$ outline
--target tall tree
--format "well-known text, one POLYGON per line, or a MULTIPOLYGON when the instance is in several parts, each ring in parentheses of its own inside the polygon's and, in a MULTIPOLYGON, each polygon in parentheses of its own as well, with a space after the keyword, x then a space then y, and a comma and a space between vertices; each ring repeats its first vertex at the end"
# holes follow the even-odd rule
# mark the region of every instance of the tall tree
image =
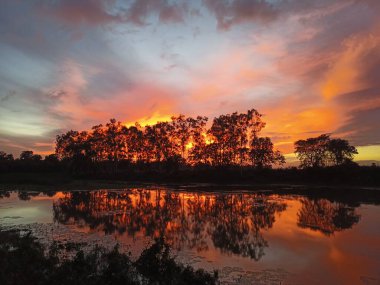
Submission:
POLYGON ((124 129, 127 148, 127 158, 132 161, 136 162, 139 161, 143 161, 147 159, 144 134, 142 128, 137 122, 136 125, 128 128, 124 129))
POLYGON ((109 160, 116 161, 120 159, 125 157, 125 150, 126 146, 125 141, 125 128, 121 123, 121 122, 114 120, 116 119, 111 119, 109 123, 107 123, 104 131, 105 133, 105 144, 109 160))
POLYGON ((186 147, 188 144, 190 140, 191 136, 191 122, 192 122, 190 118, 186 118, 184 115, 180 115, 177 117, 173 116, 171 119, 172 126, 173 126, 171 135, 171 139, 176 146, 175 148, 179 150, 179 155, 183 158, 181 159, 186 159, 186 147))
POLYGON ((261 130, 266 125, 261 119, 262 115, 252 108, 245 113, 235 113, 224 115, 214 118, 213 123, 208 133, 212 136, 212 146, 207 147, 211 150, 210 156, 215 165, 239 164, 241 165, 245 162, 249 141, 256 137, 261 130))
POLYGON ((277 164, 281 165, 285 163, 285 159, 283 155, 277 150, 275 152, 272 140, 268 137, 256 137, 252 139, 249 154, 251 161, 253 166, 259 168, 270 168, 273 164, 277 164))
POLYGON ((203 164, 207 163, 206 150, 207 145, 209 142, 207 139, 207 135, 206 126, 208 119, 207 117, 197 116, 197 118, 188 118, 190 126, 191 140, 192 145, 190 149, 189 148, 189 153, 188 162, 192 164, 198 164, 203 163, 203 164))

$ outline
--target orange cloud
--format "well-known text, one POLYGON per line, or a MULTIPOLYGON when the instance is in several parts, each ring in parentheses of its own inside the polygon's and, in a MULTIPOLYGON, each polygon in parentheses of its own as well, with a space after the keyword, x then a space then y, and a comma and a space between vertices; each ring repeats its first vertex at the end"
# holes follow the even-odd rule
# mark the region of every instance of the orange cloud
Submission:
POLYGON ((326 99, 330 99, 341 94, 347 93, 367 88, 366 83, 361 79, 362 65, 362 60, 368 51, 378 46, 380 42, 379 38, 371 35, 369 36, 357 36, 346 39, 342 46, 342 52, 336 56, 336 61, 332 63, 330 68, 326 75, 326 78, 321 87, 321 92, 326 99))

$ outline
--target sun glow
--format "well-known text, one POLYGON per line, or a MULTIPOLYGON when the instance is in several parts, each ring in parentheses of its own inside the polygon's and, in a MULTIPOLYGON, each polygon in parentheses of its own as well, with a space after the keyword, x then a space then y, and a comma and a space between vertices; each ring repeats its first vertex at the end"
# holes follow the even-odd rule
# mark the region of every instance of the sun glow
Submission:
POLYGON ((156 112, 152 114, 153 115, 143 117, 138 119, 134 121, 128 121, 123 123, 124 126, 128 127, 133 126, 138 122, 139 125, 143 127, 150 125, 153 125, 159 122, 166 122, 171 121, 171 119, 172 115, 163 115, 158 112, 156 112))
POLYGON ((192 141, 191 141, 187 143, 185 147, 187 148, 185 149, 190 149, 194 147, 194 145, 192 141))

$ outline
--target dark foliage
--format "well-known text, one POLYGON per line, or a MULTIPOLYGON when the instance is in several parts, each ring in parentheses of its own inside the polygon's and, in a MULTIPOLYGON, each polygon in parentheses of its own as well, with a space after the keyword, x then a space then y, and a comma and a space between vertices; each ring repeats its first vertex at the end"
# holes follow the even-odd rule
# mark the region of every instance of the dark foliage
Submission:
POLYGON ((60 261, 57 255, 57 247, 53 245, 46 255, 42 245, 28 234, 20 236, 18 232, 12 231, 0 231, 0 284, 6 285, 25 284, 67 284, 74 285, 79 284, 161 284, 217 284, 217 272, 212 275, 202 270, 195 270, 190 267, 179 264, 170 256, 168 246, 161 240, 156 241, 151 247, 145 250, 137 261, 132 261, 130 256, 119 252, 117 247, 108 252, 96 246, 89 254, 79 250, 73 259, 60 261))
POLYGON ((354 154, 358 153, 355 147, 350 145, 347 140, 339 139, 331 139, 329 134, 324 134, 314 138, 309 138, 305 140, 299 140, 295 142, 295 152, 301 163, 300 166, 304 168, 313 167, 318 167, 346 165, 354 164, 353 161, 354 154))

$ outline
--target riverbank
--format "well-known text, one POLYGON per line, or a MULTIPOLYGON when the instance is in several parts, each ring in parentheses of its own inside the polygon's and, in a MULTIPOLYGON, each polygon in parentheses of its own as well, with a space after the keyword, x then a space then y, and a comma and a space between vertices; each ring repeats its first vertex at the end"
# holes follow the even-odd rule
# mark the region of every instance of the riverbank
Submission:
POLYGON ((211 167, 203 168, 186 168, 173 171, 151 168, 144 171, 137 171, 134 169, 119 169, 114 172, 93 172, 79 173, 62 170, 43 170, 37 169, 33 171, 29 170, 8 172, 0 172, 0 184, 8 184, 52 186, 75 187, 101 187, 104 183, 106 188, 110 184, 116 184, 115 187, 117 188, 132 184, 160 184, 181 185, 194 184, 198 185, 203 184, 215 184, 219 186, 242 185, 240 186, 271 185, 305 185, 309 187, 334 187, 380 189, 380 167, 374 167, 355 166, 349 167, 310 168, 306 169, 291 168, 271 169, 266 169, 238 168, 234 167, 224 168, 211 167))
POLYGON ((262 193, 270 195, 274 194, 283 195, 292 195, 303 196, 311 198, 324 198, 333 201, 351 204, 364 203, 380 204, 380 187, 360 187, 356 186, 318 185, 294 184, 228 184, 206 183, 151 183, 118 181, 90 180, 73 180, 67 183, 58 185, 54 184, 50 185, 42 184, 30 184, 24 183, 20 184, 0 183, 0 196, 15 191, 23 194, 23 196, 28 194, 33 195, 41 193, 54 195, 55 192, 81 191, 112 190, 118 191, 138 189, 147 190, 157 190, 182 192, 215 193, 238 193, 242 194, 247 193, 262 193))

